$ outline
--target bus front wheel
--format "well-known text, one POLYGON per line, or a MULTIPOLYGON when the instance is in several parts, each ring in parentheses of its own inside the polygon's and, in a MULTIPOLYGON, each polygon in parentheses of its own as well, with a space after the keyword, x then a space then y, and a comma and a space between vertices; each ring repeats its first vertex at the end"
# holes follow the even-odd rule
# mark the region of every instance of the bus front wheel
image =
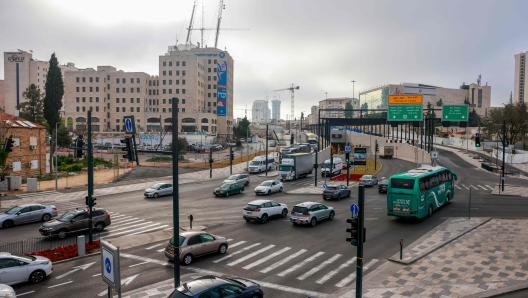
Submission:
POLYGON ((430 205, 428 211, 428 215, 427 216, 428 218, 432 217, 433 209, 432 205, 430 205))

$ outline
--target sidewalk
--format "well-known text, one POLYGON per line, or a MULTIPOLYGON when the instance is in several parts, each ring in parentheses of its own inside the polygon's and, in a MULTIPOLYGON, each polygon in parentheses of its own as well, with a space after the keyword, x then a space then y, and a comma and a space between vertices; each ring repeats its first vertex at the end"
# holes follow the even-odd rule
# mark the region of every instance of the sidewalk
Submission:
MULTIPOLYGON (((528 288, 528 220, 510 220, 483 218, 450 218, 413 243, 405 245, 403 257, 400 262, 397 251, 393 257, 364 277, 363 284, 363 297, 488 297, 516 290, 528 288)), ((123 294, 123 298, 154 298, 167 297, 173 290, 173 280, 171 279, 123 294)), ((348 298, 355 297, 355 283, 351 286, 324 296, 331 298, 348 298)), ((182 275, 182 283, 196 277, 197 273, 182 275)), ((263 286, 266 292, 266 285, 264 281, 263 286)))

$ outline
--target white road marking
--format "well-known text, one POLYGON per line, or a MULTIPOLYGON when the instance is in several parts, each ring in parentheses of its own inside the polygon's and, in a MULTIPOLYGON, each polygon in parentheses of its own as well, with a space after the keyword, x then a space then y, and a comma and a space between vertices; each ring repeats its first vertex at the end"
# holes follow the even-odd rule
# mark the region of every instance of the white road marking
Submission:
MULTIPOLYGON (((343 287, 347 285, 349 283, 356 278, 356 274, 355 272, 351 274, 343 279, 334 286, 338 287, 343 287)), ((363 267, 363 272, 367 270, 373 265, 379 261, 377 259, 373 259, 365 265, 363 267)))
POLYGON ((348 267, 353 264, 356 260, 356 257, 353 257, 353 258, 344 263, 340 265, 337 269, 330 272, 318 280, 315 283, 322 284, 334 276, 342 270, 348 267))
POLYGON ((16 294, 18 297, 28 294, 34 293, 36 291, 29 291, 31 292, 27 292, 20 294, 16 294))
POLYGON ((225 241, 229 242, 234 240, 233 239, 228 239, 225 241))
POLYGON ((158 244, 151 246, 145 249, 148 250, 149 250, 157 247, 164 244, 165 243, 162 243, 158 244))
MULTIPOLYGON (((131 276, 121 280, 121 286, 125 286, 131 283, 139 274, 137 274, 132 276, 131 276)), ((103 296, 107 295, 107 290, 104 291, 98 294, 98 296, 103 296)))
POLYGON ((472 188, 476 190, 478 190, 478 188, 473 185, 471 185, 472 188))
POLYGON ((469 188, 463 184, 462 185, 465 189, 469 190, 469 188))
POLYGON ((128 236, 136 235, 139 234, 155 230, 160 229, 161 229, 168 226, 169 225, 161 225, 163 226, 158 226, 145 230, 141 230, 137 232, 127 235, 128 236))
POLYGON ((484 185, 487 187, 492 190, 494 190, 494 188, 489 186, 490 185, 484 185))
POLYGON ((103 274, 99 273, 94 275, 92 276, 94 277, 99 276, 103 274))
POLYGON ((166 249, 164 248, 157 250, 157 252, 162 252, 166 249))
POLYGON ((306 252, 308 250, 302 249, 301 250, 292 255, 289 256, 283 259, 260 271, 262 273, 266 273, 284 264, 294 258, 306 252))
POLYGON ((122 214, 120 215, 110 216, 113 218, 111 219, 124 217, 127 215, 122 214))
POLYGON ((248 250, 256 246, 260 245, 260 243, 256 243, 256 244, 251 245, 247 247, 243 248, 240 250, 236 251, 233 253, 231 253, 220 259, 213 261, 214 263, 218 263, 222 261, 230 258, 234 256, 235 255, 239 254, 248 250))
POLYGON ((283 277, 292 272, 302 267, 308 263, 314 260, 319 256, 324 254, 324 252, 319 252, 314 255, 298 263, 297 263, 286 270, 277 274, 279 276, 283 277))
POLYGON ((147 261, 151 263, 159 264, 163 266, 165 266, 169 265, 172 267, 173 265, 163 261, 155 259, 143 257, 144 256, 138 256, 125 253, 120 253, 120 256, 123 257, 140 261, 147 261))
POLYGON ((233 266, 242 262, 257 255, 270 249, 276 246, 274 245, 270 245, 268 246, 263 248, 259 250, 245 256, 235 261, 228 264, 226 265, 230 266, 233 266))
POLYGON ((131 265, 128 267, 133 267, 148 263, 150 262, 146 261, 144 262, 143 262, 131 265))
POLYGON ((457 185, 454 185, 459 189, 463 189, 457 185))
POLYGON ((90 267, 94 264, 96 263, 94 262, 90 263, 89 263, 82 265, 74 267, 72 268, 74 269, 56 277, 56 279, 59 279, 73 273, 78 271, 81 270, 85 270, 90 267))
POLYGON ((240 241, 231 245, 229 245, 229 248, 232 248, 240 245, 246 243, 246 241, 240 241))
POLYGON ((49 288, 52 288, 63 285, 68 284, 73 282, 74 281, 69 281, 64 283, 51 286, 47 287, 49 288))
POLYGON ((256 261, 242 268, 248 270, 249 269, 261 264, 269 260, 274 257, 279 255, 291 249, 290 247, 287 247, 282 249, 256 261))
POLYGON ((488 190, 486 188, 480 185, 477 186, 483 189, 484 190, 488 190))
POLYGON ((130 232, 130 231, 134 231, 157 225, 159 225, 159 223, 146 222, 146 223, 137 224, 132 226, 125 227, 116 229, 110 229, 100 234, 106 236, 111 233, 113 234, 111 235, 118 235, 130 232), (130 230, 126 230, 124 229, 132 228, 130 227, 135 227, 138 226, 142 226, 142 227, 130 230), (113 232, 117 231, 121 231, 119 230, 124 230, 126 231, 123 231, 115 233, 113 232))
POLYGON ((302 275, 297 278, 299 280, 303 280, 312 275, 318 271, 329 265, 342 256, 341 254, 336 254, 331 258, 325 261, 324 261, 318 266, 314 268, 302 275))

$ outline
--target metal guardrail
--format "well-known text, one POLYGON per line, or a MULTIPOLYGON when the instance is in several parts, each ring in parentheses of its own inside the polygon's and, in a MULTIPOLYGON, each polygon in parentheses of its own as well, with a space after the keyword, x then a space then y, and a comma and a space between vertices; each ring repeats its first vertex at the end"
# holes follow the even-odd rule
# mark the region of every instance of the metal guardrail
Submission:
MULTIPOLYGON (((77 238, 76 236, 80 233, 69 233, 68 237, 61 239, 55 236, 51 236, 38 238, 30 238, 23 240, 7 243, 0 244, 0 252, 6 252, 17 255, 25 255, 25 254, 49 249, 53 249, 58 247, 77 244, 77 238)), ((100 240, 100 234, 93 233, 93 240, 100 240)), ((87 234, 85 240, 88 241, 87 234)))

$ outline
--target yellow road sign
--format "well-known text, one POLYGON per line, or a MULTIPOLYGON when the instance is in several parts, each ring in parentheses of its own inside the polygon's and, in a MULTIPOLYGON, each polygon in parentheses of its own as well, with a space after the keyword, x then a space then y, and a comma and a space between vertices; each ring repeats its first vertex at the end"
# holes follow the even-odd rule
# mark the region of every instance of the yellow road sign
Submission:
POLYGON ((415 94, 417 95, 389 95, 388 100, 388 104, 422 104, 423 100, 423 95, 419 94, 415 94))

